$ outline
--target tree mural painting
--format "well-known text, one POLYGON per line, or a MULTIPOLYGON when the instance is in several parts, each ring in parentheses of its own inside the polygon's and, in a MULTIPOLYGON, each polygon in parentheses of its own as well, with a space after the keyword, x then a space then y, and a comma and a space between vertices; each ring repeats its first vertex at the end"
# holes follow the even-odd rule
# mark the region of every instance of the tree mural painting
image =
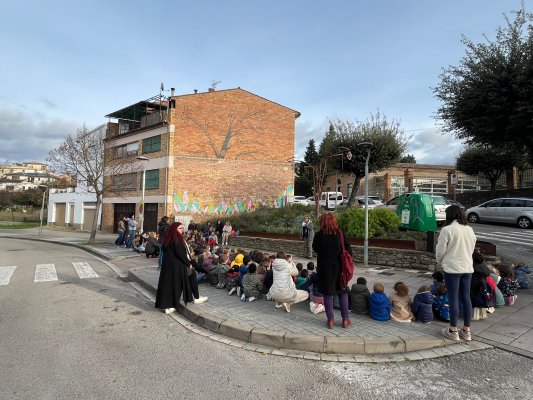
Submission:
MULTIPOLYGON (((260 143, 257 139, 257 133, 263 130, 261 122, 267 110, 254 110, 248 107, 245 111, 238 111, 229 113, 226 117, 227 119, 223 125, 225 130, 223 132, 211 130, 209 121, 201 119, 195 111, 187 107, 182 111, 182 119, 197 127, 205 136, 208 144, 215 158, 224 159, 230 150, 235 146, 241 147, 246 146, 250 147, 256 144, 256 148, 260 148, 260 143)), ((258 152, 259 151, 247 149, 234 154, 235 158, 245 155, 258 152)), ((221 117, 215 114, 209 118, 221 117)), ((204 156, 209 156, 209 154, 204 154, 204 156)))

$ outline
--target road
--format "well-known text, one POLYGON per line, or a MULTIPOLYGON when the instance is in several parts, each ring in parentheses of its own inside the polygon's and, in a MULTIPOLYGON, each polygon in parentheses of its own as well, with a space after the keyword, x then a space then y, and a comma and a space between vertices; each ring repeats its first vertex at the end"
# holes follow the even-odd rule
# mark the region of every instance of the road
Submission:
POLYGON ((5 239, 0 244, 0 399, 204 399, 259 399, 378 399, 385 395, 398 399, 527 399, 533 388, 533 360, 498 350, 486 350, 419 362, 383 364, 351 364, 308 361, 262 354, 234 348, 193 333, 183 327, 173 318, 155 310, 151 303, 126 282, 119 279, 107 265, 79 249, 45 243, 5 239), (73 265, 77 262, 79 275, 73 265))
POLYGON ((501 257, 503 261, 509 262, 513 262, 517 260, 522 260, 526 261, 533 267, 533 229, 524 230, 513 226, 485 224, 477 223, 479 224, 470 224, 479 240, 487 241, 496 245, 497 254, 501 257))

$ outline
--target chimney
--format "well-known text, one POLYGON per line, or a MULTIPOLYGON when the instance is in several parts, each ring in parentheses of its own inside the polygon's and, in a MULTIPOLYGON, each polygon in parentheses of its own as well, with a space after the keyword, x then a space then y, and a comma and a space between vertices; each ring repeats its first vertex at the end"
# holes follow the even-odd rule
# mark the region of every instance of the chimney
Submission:
POLYGON ((194 93, 197 94, 198 90, 196 89, 194 89, 194 93))
POLYGON ((171 88, 170 96, 171 94, 172 98, 175 94, 175 88, 171 88))
POLYGON ((207 90, 210 92, 214 92, 215 90, 216 89, 212 87, 207 90))

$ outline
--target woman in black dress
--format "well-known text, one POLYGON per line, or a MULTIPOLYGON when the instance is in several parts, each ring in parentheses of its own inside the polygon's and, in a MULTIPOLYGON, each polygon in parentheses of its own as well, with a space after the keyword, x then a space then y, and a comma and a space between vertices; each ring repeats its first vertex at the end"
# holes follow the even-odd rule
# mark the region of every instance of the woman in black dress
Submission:
POLYGON ((160 274, 156 296, 155 308, 164 309, 167 315, 175 311, 182 296, 185 305, 192 301, 196 304, 201 304, 209 298, 200 296, 196 279, 196 273, 192 265, 192 256, 183 234, 184 225, 179 222, 173 222, 165 233, 162 242, 162 249, 165 255, 160 274))

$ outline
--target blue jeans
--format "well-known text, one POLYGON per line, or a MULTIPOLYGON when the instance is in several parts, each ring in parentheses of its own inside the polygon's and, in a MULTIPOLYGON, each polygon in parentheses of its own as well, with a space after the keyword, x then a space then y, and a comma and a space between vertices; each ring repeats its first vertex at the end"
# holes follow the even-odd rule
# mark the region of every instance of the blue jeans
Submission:
POLYGON ((133 239, 134 241, 136 231, 134 230, 129 230, 129 237, 127 245, 128 248, 132 248, 133 246, 133 239))
POLYGON ((117 241, 116 241, 118 246, 122 246, 124 243, 124 241, 125 231, 119 231, 118 234, 119 235, 117 241))
POLYGON ((472 308, 470 296, 470 290, 472 274, 471 273, 465 274, 456 274, 444 273, 444 280, 448 295, 450 315, 450 327, 457 327, 459 311, 459 300, 461 301, 465 327, 470 327, 472 315, 472 308))

